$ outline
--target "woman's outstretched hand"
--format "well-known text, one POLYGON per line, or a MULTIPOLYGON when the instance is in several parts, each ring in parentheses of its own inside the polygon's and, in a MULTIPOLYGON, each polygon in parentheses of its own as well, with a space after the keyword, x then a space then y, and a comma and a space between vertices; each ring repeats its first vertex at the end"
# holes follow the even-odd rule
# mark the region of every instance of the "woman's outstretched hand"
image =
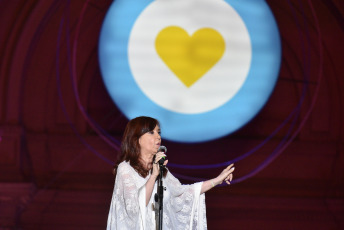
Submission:
POLYGON ((231 183, 231 182, 233 178, 233 172, 235 168, 234 169, 234 165, 233 163, 227 167, 221 172, 219 176, 215 178, 216 182, 216 184, 222 184, 224 180, 228 185, 231 183))
POLYGON ((227 184, 230 184, 233 178, 234 164, 231 164, 222 171, 216 178, 205 181, 202 184, 201 190, 200 194, 202 194, 213 188, 218 185, 223 183, 223 181, 226 181, 227 184))

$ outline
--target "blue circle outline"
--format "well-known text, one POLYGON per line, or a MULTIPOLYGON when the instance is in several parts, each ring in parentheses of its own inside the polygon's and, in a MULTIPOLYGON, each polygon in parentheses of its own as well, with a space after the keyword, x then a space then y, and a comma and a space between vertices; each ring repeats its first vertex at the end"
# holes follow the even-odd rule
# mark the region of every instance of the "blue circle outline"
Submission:
POLYGON ((236 95, 222 106, 208 112, 197 114, 184 114, 170 111, 157 105, 146 96, 138 86, 133 77, 129 66, 128 53, 128 44, 132 27, 141 13, 153 0, 117 0, 112 3, 102 26, 99 43, 99 55, 100 67, 105 85, 112 99, 123 113, 130 119, 142 115, 154 117, 160 121, 163 130, 162 137, 172 141, 183 142, 196 142, 209 141, 230 134, 243 126, 258 114, 267 101, 273 90, 277 80, 281 61, 281 47, 278 29, 273 14, 264 0, 243 0, 239 1, 231 0, 224 0, 236 10, 244 22, 249 33, 251 41, 252 53, 251 66, 246 81, 236 95), (256 18, 252 16, 253 12, 265 17, 263 22, 258 23, 256 18), (249 96, 254 91, 260 91, 254 96, 249 96))

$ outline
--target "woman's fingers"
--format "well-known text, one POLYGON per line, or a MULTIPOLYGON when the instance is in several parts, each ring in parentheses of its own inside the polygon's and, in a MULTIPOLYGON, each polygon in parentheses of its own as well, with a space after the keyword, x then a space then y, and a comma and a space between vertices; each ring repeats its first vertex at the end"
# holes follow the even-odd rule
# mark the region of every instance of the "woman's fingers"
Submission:
POLYGON ((232 166, 234 166, 234 164, 232 164, 226 168, 226 174, 230 175, 228 174, 232 173, 233 173, 233 172, 235 169, 236 168, 232 166))
POLYGON ((158 163, 159 161, 162 157, 166 157, 166 155, 164 153, 160 152, 158 154, 157 152, 155 159, 155 163, 158 163))
POLYGON ((235 167, 232 166, 234 166, 233 162, 232 164, 228 166, 228 167, 223 170, 223 174, 224 172, 227 176, 234 171, 235 167))
POLYGON ((227 167, 228 171, 233 172, 235 168, 234 165, 234 163, 233 163, 227 167))
POLYGON ((233 172, 235 168, 234 167, 233 168, 234 164, 233 162, 232 164, 226 167, 223 171, 223 173, 228 174, 233 172))
POLYGON ((220 182, 223 183, 223 180, 228 184, 230 184, 230 182, 231 182, 233 178, 233 174, 232 174, 235 169, 234 166, 233 162, 232 164, 231 164, 223 170, 223 175, 224 177, 222 178, 225 178, 220 182))
POLYGON ((225 181, 230 181, 231 182, 233 178, 233 174, 232 173, 230 174, 226 177, 225 181))
POLYGON ((231 169, 234 165, 234 163, 231 164, 224 169, 224 171, 228 171, 231 170, 231 169))

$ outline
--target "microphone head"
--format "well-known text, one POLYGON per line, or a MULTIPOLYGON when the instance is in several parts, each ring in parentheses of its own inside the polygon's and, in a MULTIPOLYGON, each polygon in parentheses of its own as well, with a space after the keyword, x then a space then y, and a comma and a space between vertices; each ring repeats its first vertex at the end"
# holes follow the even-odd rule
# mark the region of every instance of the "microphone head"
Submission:
MULTIPOLYGON (((162 152, 166 154, 167 150, 168 149, 164 146, 160 146, 157 152, 162 152)), ((167 160, 167 157, 165 156, 161 158, 158 163, 159 163, 160 166, 163 166, 164 161, 167 160)))
POLYGON ((167 152, 167 148, 164 146, 160 146, 157 152, 162 152, 166 153, 167 152))

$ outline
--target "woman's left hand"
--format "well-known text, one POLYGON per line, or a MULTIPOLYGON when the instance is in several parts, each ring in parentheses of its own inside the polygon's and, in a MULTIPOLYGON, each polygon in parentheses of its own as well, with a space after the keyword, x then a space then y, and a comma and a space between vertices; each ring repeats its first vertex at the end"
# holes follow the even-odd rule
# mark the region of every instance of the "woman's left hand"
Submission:
POLYGON ((230 165, 221 172, 219 176, 215 179, 217 184, 222 184, 224 180, 227 184, 231 184, 229 183, 231 182, 233 178, 233 174, 232 174, 235 168, 234 169, 234 164, 232 164, 230 165))

